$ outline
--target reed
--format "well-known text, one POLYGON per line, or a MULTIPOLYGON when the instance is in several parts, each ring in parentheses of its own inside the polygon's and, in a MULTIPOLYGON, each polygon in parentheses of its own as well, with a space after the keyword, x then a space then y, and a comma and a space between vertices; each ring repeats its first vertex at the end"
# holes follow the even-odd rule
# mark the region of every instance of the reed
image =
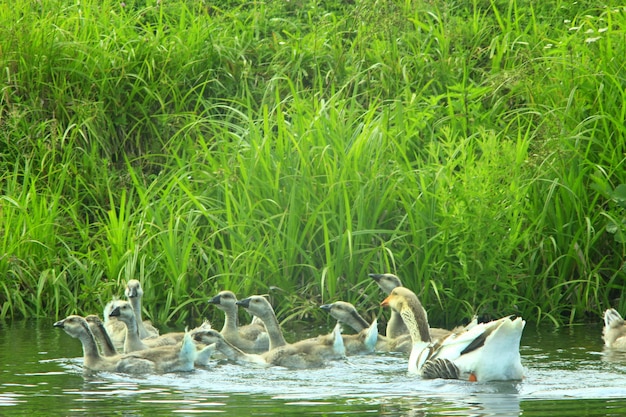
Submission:
POLYGON ((626 19, 623 11, 592 0, 546 6, 528 1, 409 1, 367 0, 353 4, 304 0, 212 4, 193 1, 41 1, 34 12, 30 1, 0 7, 0 137, 0 249, 0 318, 96 313, 111 296, 122 296, 124 281, 135 277, 144 283, 146 315, 160 324, 197 322, 212 311, 204 301, 224 288, 240 295, 269 294, 282 321, 327 320, 317 306, 339 299, 353 302, 368 316, 379 315, 382 295, 366 274, 392 271, 421 296, 435 325, 453 325, 476 314, 488 317, 519 313, 532 322, 558 325, 598 318, 609 305, 624 309, 625 204, 624 71, 620 63, 626 19))

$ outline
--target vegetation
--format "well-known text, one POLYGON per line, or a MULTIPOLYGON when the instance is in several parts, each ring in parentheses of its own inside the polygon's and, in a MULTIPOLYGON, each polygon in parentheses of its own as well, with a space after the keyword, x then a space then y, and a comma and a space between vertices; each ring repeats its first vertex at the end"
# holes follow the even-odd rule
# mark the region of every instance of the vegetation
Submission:
POLYGON ((344 298, 372 317, 383 297, 367 273, 394 272, 423 298, 433 324, 452 325, 475 314, 491 317, 519 313, 531 322, 560 324, 594 320, 610 305, 625 312, 626 172, 626 67, 626 9, 593 0, 538 2, 527 0, 433 0, 285 1, 107 0, 18 0, 0 6, 0 318, 46 316, 96 312, 132 278, 140 279, 145 286, 146 313, 159 324, 189 322, 214 313, 205 300, 223 288, 239 294, 270 293, 282 321, 324 319, 318 304, 344 298))

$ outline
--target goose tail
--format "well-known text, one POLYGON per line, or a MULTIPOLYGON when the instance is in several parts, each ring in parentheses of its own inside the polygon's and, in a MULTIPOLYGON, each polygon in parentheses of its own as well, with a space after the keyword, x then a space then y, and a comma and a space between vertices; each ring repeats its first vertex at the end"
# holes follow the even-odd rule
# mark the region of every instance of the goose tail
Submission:
POLYGON ((341 324, 337 323, 334 328, 332 333, 333 335, 333 349, 336 354, 341 357, 346 357, 346 351, 342 336, 341 335, 342 329, 341 324))
POLYGON ((184 365, 182 370, 189 371, 193 370, 196 359, 198 355, 198 352, 192 338, 191 334, 186 327, 185 332, 181 346, 179 357, 181 361, 184 365))
POLYGON ((624 324, 624 320, 618 311, 612 308, 609 308, 604 313, 604 319, 605 327, 610 328, 618 327, 624 324))
POLYGON ((364 345, 368 353, 369 352, 374 352, 378 339, 378 332, 377 319, 374 319, 372 323, 366 330, 366 334, 364 342, 364 345))
POLYGON ((196 357, 194 362, 196 366, 208 366, 210 360, 214 354, 217 348, 217 344, 213 343, 197 351, 196 357))

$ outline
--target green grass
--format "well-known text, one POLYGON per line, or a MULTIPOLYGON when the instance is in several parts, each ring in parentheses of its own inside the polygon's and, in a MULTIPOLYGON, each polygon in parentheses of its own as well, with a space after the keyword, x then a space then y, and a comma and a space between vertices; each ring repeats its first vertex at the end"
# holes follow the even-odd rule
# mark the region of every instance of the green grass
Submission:
POLYGON ((48 316, 98 312, 112 296, 121 296, 125 280, 136 277, 145 285, 146 315, 161 324, 197 322, 206 316, 222 320, 205 301, 223 288, 233 290, 241 297, 255 293, 269 294, 282 321, 328 320, 317 306, 340 298, 354 303, 368 316, 378 315, 382 294, 366 275, 373 272, 395 272, 422 297, 433 323, 451 326, 476 314, 487 317, 518 313, 531 322, 557 325, 594 320, 609 306, 626 309, 623 293, 626 232, 624 93, 625 11, 593 0, 540 5, 524 0, 433 1, 285 2, 97 1, 45 0, 34 5, 22 0, 0 7, 0 250, 0 318, 48 316))

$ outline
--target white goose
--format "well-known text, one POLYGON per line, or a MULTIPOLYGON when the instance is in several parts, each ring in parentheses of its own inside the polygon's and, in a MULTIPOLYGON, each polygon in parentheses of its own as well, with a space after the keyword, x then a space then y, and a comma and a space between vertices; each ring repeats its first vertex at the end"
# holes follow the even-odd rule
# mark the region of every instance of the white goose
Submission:
POLYGON ((413 343, 413 347, 409 359, 408 372, 420 374, 423 378, 436 378, 459 379, 473 381, 520 380, 524 376, 520 358, 519 347, 525 321, 520 318, 513 319, 508 317, 486 323, 473 324, 460 333, 454 333, 443 339, 432 343, 428 329, 427 314, 416 295, 409 289, 397 286, 380 305, 389 306, 400 314, 409 329, 413 343))
POLYGON ((604 318, 603 339, 606 347, 621 350, 626 350, 626 323, 618 311, 612 308, 605 310, 603 317, 604 318))
POLYGON ((186 333, 182 343, 178 346, 163 346, 133 353, 106 357, 100 355, 96 342, 87 322, 83 317, 72 315, 54 323, 54 327, 62 328, 69 336, 80 340, 83 348, 83 366, 87 369, 95 371, 106 371, 139 374, 190 371, 194 370, 194 362, 198 354, 190 333, 186 333))
POLYGON ((225 313, 225 318, 221 333, 228 342, 247 353, 255 353, 264 352, 269 350, 269 338, 266 330, 262 322, 256 316, 252 323, 244 326, 239 326, 237 299, 235 295, 232 291, 222 291, 208 301, 209 303, 214 305, 225 313))

